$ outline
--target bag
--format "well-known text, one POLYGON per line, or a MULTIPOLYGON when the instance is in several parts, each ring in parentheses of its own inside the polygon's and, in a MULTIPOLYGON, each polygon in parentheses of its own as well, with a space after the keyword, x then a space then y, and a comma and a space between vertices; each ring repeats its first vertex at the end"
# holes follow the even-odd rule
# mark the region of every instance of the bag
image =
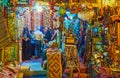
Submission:
POLYGON ((42 41, 40 40, 35 40, 35 44, 41 46, 42 46, 42 41))

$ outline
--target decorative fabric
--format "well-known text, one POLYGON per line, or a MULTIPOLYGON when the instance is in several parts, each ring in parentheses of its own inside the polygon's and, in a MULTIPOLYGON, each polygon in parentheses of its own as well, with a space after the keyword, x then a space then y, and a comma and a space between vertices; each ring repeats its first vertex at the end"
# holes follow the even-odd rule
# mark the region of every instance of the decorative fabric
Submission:
POLYGON ((40 19, 41 15, 40 17, 40 11, 39 13, 36 9, 34 12, 34 29, 36 26, 40 26, 40 19))
MULTIPOLYGON (((48 65, 48 78, 62 78, 62 71, 61 58, 61 53, 59 52, 54 52, 56 51, 50 52, 47 51, 47 55, 48 65)), ((49 49, 49 51, 50 51, 50 50, 49 49)))
POLYGON ((50 11, 48 10, 44 10, 43 13, 43 26, 48 26, 49 28, 50 24, 50 11))

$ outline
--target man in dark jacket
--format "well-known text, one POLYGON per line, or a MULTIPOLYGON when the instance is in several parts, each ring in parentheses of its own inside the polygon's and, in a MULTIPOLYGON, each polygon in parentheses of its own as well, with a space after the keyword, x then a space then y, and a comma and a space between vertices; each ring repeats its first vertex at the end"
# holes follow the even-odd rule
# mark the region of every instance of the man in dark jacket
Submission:
POLYGON ((45 37, 43 37, 49 41, 47 42, 51 41, 52 34, 51 30, 47 27, 45 29, 45 37))

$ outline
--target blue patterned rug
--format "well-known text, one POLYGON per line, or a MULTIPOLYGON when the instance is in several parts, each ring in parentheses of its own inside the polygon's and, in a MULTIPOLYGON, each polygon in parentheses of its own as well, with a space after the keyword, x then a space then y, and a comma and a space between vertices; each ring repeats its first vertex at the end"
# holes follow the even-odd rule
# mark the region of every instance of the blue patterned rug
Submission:
POLYGON ((39 71, 44 69, 41 67, 41 59, 36 59, 38 60, 35 59, 34 59, 24 62, 21 63, 21 66, 29 66, 30 67, 30 71, 39 71))

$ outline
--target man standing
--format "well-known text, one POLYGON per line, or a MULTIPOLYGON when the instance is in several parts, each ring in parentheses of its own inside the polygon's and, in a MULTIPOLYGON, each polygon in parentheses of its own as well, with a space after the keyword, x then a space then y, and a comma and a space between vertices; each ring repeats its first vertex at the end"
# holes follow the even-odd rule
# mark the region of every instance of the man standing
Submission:
POLYGON ((35 56, 35 42, 34 35, 34 31, 32 29, 30 32, 30 44, 31 48, 30 46, 31 55, 32 57, 35 56))
POLYGON ((48 40, 48 42, 51 41, 52 33, 52 32, 47 26, 44 30, 45 37, 43 38, 46 39, 48 40))
POLYGON ((25 26, 24 26, 22 34, 22 59, 23 61, 31 59, 30 58, 30 54, 31 56, 30 52, 30 48, 29 50, 30 46, 29 34, 29 30, 27 25, 25 26))
POLYGON ((43 40, 43 34, 40 30, 40 28, 41 27, 37 26, 35 32, 34 31, 35 43, 35 56, 38 58, 42 57, 41 56, 41 51, 42 53, 41 49, 43 40))

